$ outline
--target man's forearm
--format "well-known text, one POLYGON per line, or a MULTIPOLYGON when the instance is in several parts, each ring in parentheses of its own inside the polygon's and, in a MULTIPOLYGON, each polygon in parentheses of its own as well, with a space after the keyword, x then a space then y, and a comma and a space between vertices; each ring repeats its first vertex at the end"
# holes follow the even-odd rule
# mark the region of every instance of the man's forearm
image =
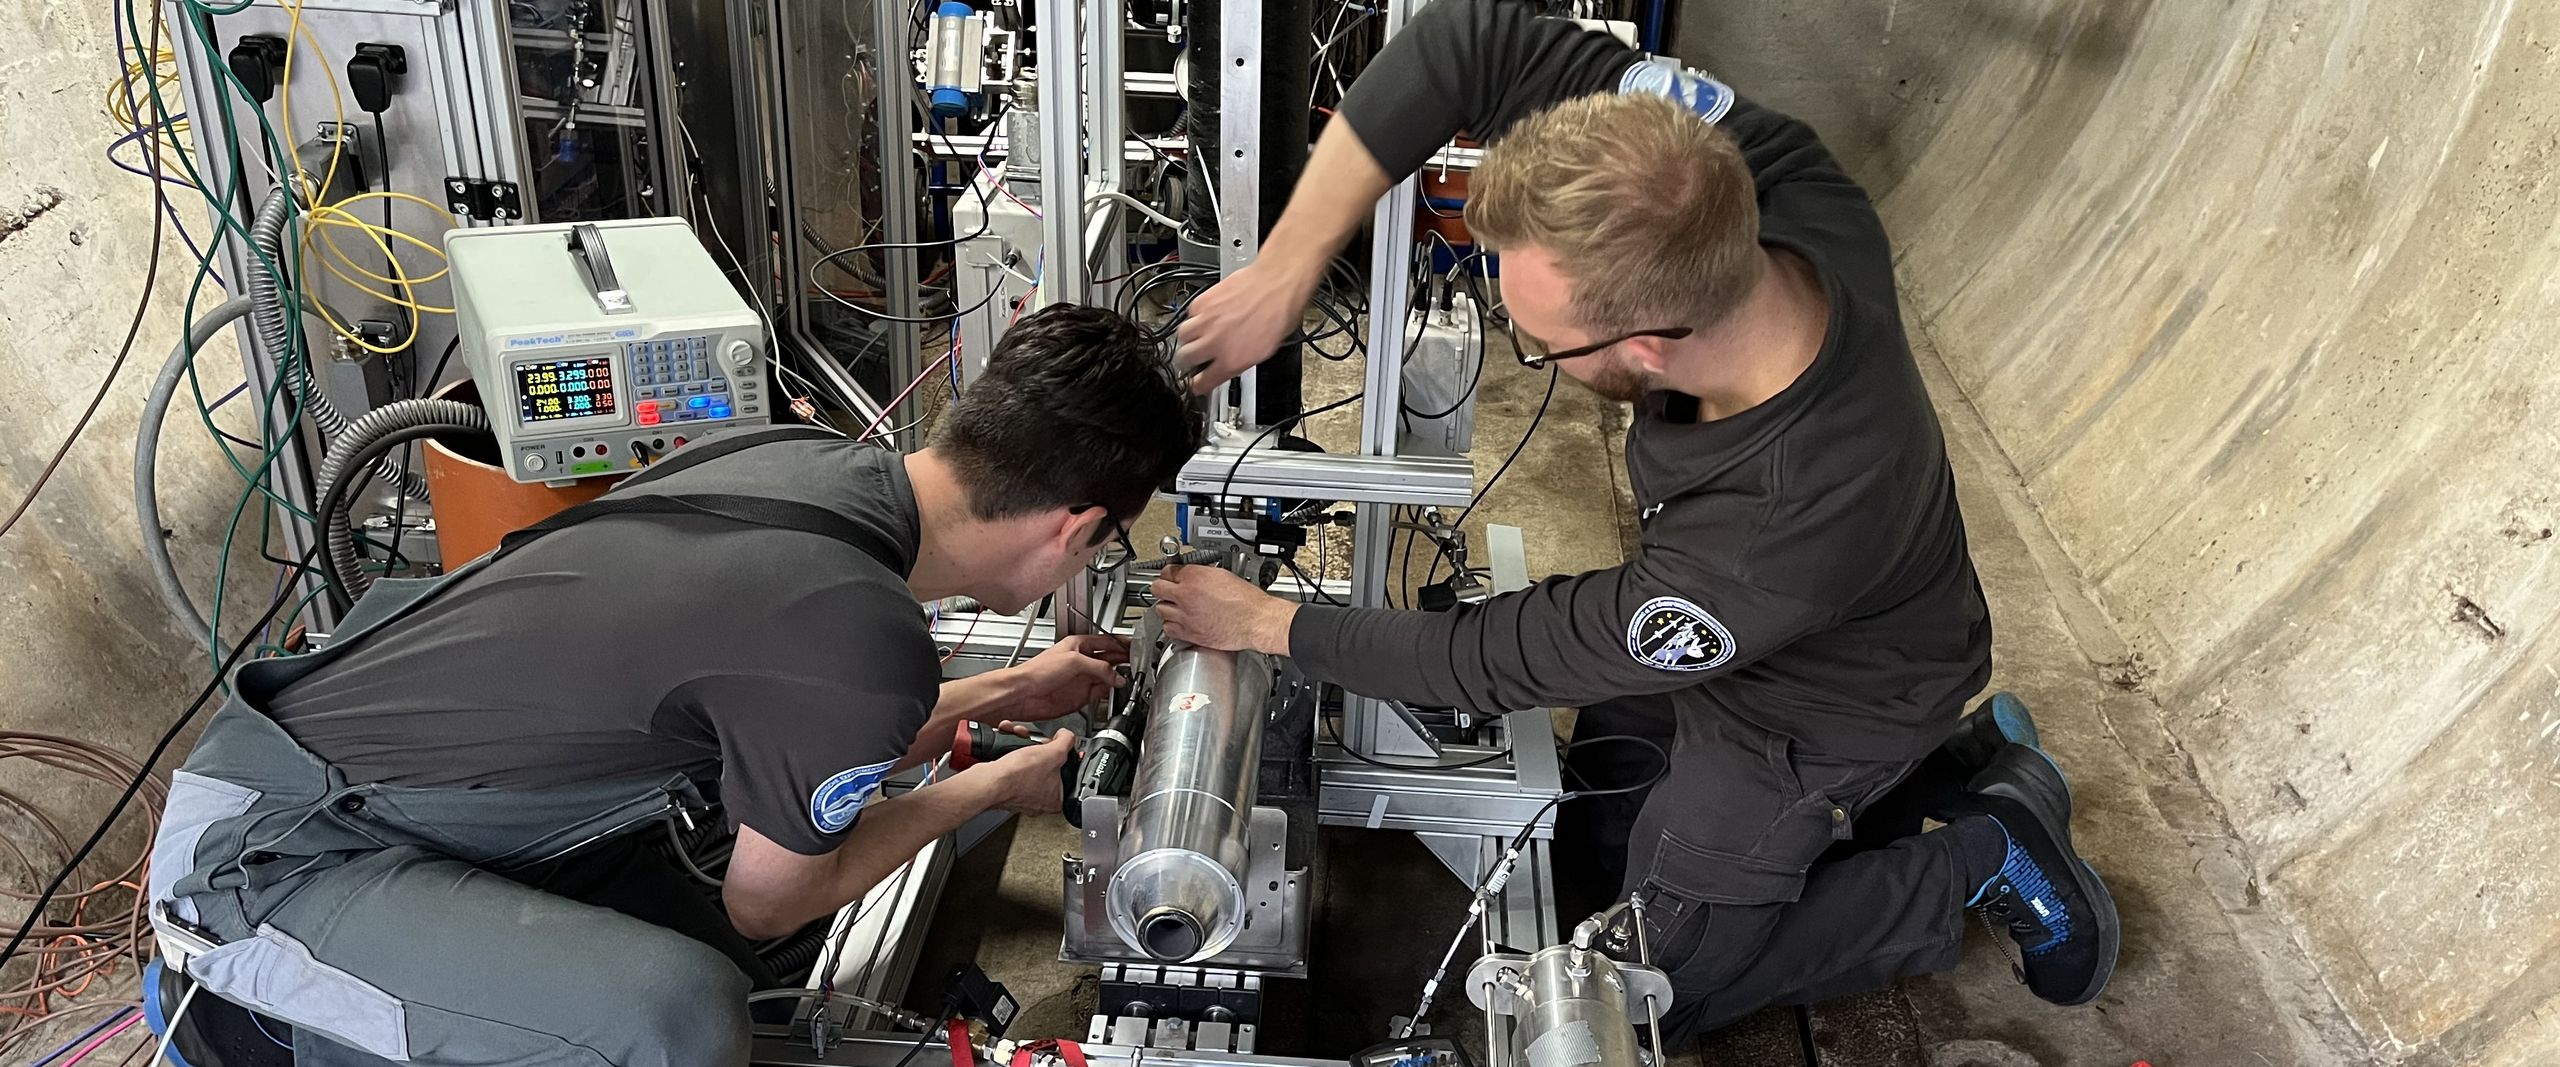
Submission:
POLYGON ((1358 229, 1393 182, 1346 121, 1335 121, 1322 133, 1283 213, 1264 242, 1256 261, 1288 278, 1304 282, 1311 291, 1334 256, 1358 229))
POLYGON ((730 901, 732 924, 749 937, 781 936, 864 896, 925 846, 990 808, 995 797, 982 778, 956 775, 948 780, 894 797, 875 800, 863 807, 858 822, 829 858, 824 876, 801 884, 788 899, 764 902, 750 913, 730 901))
POLYGON ((958 724, 969 721, 982 721, 1011 704, 1019 696, 1014 674, 1007 670, 996 670, 942 683, 934 710, 919 732, 913 747, 896 769, 902 770, 939 757, 949 752, 958 724))

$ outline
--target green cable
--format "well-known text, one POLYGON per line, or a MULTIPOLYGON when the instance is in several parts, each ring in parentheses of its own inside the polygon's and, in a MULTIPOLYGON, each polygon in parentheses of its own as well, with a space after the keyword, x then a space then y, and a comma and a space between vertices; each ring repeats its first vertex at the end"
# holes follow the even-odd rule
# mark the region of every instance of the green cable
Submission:
MULTIPOLYGON (((217 199, 189 156, 181 152, 176 155, 182 169, 206 203, 217 224, 216 237, 225 232, 232 233, 269 272, 281 279, 283 272, 250 241, 248 232, 230 212, 228 204, 238 196, 245 168, 238 151, 237 132, 230 125, 228 107, 222 107, 219 114, 229 138, 232 167, 230 181, 217 199)), ((222 440, 192 362, 187 366, 189 382, 201 420, 237 476, 258 487, 278 505, 308 521, 311 517, 266 485, 243 464, 229 444, 222 440)), ((199 259, 184 310, 185 321, 193 322, 204 282, 208 278, 219 241, 213 239, 199 259)), ((150 89, 151 112, 157 127, 165 129, 174 123, 156 79, 150 89)), ((122 6, 130 37, 138 43, 136 56, 146 53, 154 42, 145 41, 137 16, 130 2, 122 6)), ((240 87, 244 100, 247 91, 208 45, 209 69, 218 71, 221 77, 240 87)), ((275 145, 273 133, 260 110, 262 132, 272 151, 275 145)), ((261 409, 261 437, 267 436, 266 409, 261 409)), ((126 80, 128 103, 140 106, 132 98, 130 78, 126 80)), ((297 315, 288 324, 297 331, 301 324, 297 315)), ((185 34, 183 26, 177 32, 185 34)))
MULTIPOLYGON (((200 16, 176 31, 179 36, 195 36, 207 57, 206 68, 216 74, 217 114, 225 133, 231 178, 218 199, 188 156, 179 152, 180 165, 205 200, 218 225, 216 236, 231 234, 278 281, 279 295, 290 307, 299 305, 300 289, 285 279, 301 277, 303 264, 297 244, 289 275, 259 248, 229 206, 238 198, 245 171, 238 128, 233 125, 226 87, 254 107, 260 137, 278 164, 279 180, 289 180, 294 163, 283 151, 271 122, 216 50, 200 16)), ((210 629, 216 636, 209 651, 218 662, 220 617, 241 522, 251 501, 261 494, 306 521, 311 516, 274 491, 271 481, 275 466, 300 423, 308 392, 298 392, 288 410, 283 431, 277 431, 272 415, 288 375, 280 372, 262 396, 257 415, 261 437, 271 441, 253 474, 219 436, 192 362, 187 369, 202 421, 246 486, 233 509, 218 558, 210 629)), ((288 316, 288 349, 279 358, 307 358, 308 347, 299 314, 288 316)), ((142 33, 138 13, 129 1, 121 6, 131 38, 137 43, 137 54, 148 56, 155 42, 142 33)), ((211 251, 199 259, 198 272, 186 302, 186 321, 192 321, 204 278, 211 272, 211 251)), ((164 129, 173 122, 157 79, 150 82, 150 101, 155 124, 164 129)), ((196 0, 185 0, 187 9, 200 15, 228 14, 247 9, 248 3, 229 9, 213 8, 196 0)), ((272 513, 261 509, 261 545, 272 537, 272 513)), ((288 223, 300 211, 298 201, 287 198, 288 223)))

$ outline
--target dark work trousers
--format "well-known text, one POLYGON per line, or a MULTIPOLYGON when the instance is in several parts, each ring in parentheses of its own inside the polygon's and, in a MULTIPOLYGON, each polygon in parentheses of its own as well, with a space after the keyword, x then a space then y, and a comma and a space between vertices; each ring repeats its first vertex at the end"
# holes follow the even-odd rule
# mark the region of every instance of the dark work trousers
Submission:
POLYGON ((1961 788, 1949 765, 1850 761, 1804 751, 1789 739, 1729 716, 1675 723, 1668 698, 1646 697, 1600 704, 1582 711, 1567 758, 1568 789, 1605 789, 1641 784, 1662 766, 1661 759, 1639 744, 1582 742, 1610 735, 1644 736, 1670 753, 1671 767, 1658 784, 1639 793, 1573 800, 1561 807, 1554 851, 1561 923, 1567 927, 1616 898, 1642 890, 1654 959, 1672 978, 1675 1003, 1663 1019, 1674 1047, 1770 1005, 1809 1003, 1882 986, 1902 976, 1945 970, 1956 964, 1964 935, 1962 906, 1971 894, 1954 834, 1919 832, 1919 819, 1961 788))
POLYGON ((737 932, 712 891, 681 871, 664 849, 670 847, 653 834, 638 834, 604 842, 562 859, 511 872, 507 878, 577 902, 605 908, 689 936, 728 956, 750 980, 752 989, 765 990, 781 984, 747 939, 737 932))

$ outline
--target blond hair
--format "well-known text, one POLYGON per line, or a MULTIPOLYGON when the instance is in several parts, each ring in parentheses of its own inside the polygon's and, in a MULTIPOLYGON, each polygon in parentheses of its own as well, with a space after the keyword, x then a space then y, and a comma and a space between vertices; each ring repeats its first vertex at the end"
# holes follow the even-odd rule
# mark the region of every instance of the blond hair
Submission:
POLYGON ((1550 253, 1572 284, 1572 308, 1582 327, 1599 334, 1681 326, 1711 328, 1740 305, 1764 274, 1755 183, 1733 139, 1688 110, 1657 96, 1604 94, 1568 100, 1520 121, 1489 148, 1471 178, 1465 220, 1476 240, 1492 250, 1534 245, 1550 253))

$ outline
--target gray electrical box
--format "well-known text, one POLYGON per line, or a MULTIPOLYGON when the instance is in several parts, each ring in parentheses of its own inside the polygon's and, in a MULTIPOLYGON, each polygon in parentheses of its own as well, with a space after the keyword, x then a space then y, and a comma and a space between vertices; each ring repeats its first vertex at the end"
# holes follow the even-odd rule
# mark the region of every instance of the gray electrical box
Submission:
POLYGON ((1448 292, 1445 305, 1436 304, 1428 293, 1418 291, 1411 330, 1415 340, 1408 347, 1402 369, 1403 409, 1399 417, 1399 456, 1460 457, 1471 451, 1475 418, 1474 401, 1485 352, 1482 314, 1468 293, 1448 292))
POLYGON ((761 318, 744 302, 683 219, 666 218, 450 231, 446 238, 462 348, 510 476, 520 482, 559 482, 634 470, 688 442, 722 430, 770 423, 766 333, 761 318))

